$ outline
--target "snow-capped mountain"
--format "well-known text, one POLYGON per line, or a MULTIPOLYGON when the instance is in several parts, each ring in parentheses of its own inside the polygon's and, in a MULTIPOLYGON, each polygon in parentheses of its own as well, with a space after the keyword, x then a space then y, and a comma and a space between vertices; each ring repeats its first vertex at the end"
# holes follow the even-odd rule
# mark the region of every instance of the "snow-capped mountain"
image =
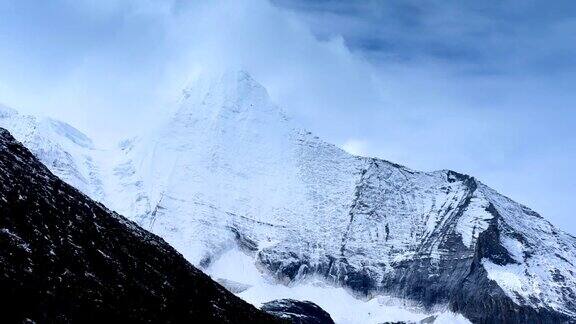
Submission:
MULTIPOLYGON (((56 177, 4 129, 0 129, 0 240, 0 278, 2 314, 1 323, 98 323, 109 322, 132 323, 180 323, 184 322, 219 323, 284 323, 277 318, 255 308, 226 290, 190 264, 161 238, 142 229, 132 222, 108 210, 56 177)), ((278 301, 272 310, 282 315, 284 303, 278 301)))
POLYGON ((269 98, 265 89, 244 72, 228 72, 220 75, 201 78, 187 88, 175 112, 148 134, 123 142, 117 151, 105 152, 94 149, 86 138, 65 124, 34 120, 11 112, 2 114, 0 126, 10 129, 48 129, 45 133, 18 131, 14 134, 57 174, 89 195, 164 238, 191 262, 207 269, 228 251, 239 248, 252 258, 258 269, 287 285, 316 279, 351 289, 359 298, 385 295, 410 301, 429 310, 446 308, 461 313, 474 322, 576 322, 576 239, 557 229, 535 212, 501 195, 472 177, 451 171, 419 172, 384 160, 353 156, 299 128, 269 98), (54 163, 55 156, 70 156, 63 168, 54 163), (43 123, 62 127, 39 127, 43 123))

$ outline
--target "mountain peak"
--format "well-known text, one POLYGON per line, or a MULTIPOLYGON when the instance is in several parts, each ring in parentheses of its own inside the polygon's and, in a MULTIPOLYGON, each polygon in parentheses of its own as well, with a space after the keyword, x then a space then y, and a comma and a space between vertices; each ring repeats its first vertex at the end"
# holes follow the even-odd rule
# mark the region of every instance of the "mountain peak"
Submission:
POLYGON ((199 115, 203 113, 209 118, 221 117, 252 118, 257 114, 271 114, 280 115, 285 119, 284 113, 275 105, 272 102, 266 89, 259 83, 247 72, 243 70, 229 70, 221 72, 204 72, 198 75, 183 92, 183 96, 180 102, 180 106, 177 114, 181 116, 190 114, 199 115))

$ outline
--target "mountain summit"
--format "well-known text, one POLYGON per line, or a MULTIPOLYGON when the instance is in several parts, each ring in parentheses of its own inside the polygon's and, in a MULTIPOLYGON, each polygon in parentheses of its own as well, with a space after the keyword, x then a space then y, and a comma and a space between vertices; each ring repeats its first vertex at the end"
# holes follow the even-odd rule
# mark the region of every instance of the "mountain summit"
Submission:
MULTIPOLYGON (((576 239, 557 229, 535 212, 501 195, 474 178, 451 171, 419 172, 384 160, 354 156, 296 127, 269 98, 265 89, 244 72, 228 72, 220 76, 200 79, 185 90, 175 113, 155 129, 136 139, 125 141, 117 151, 109 152, 106 159, 82 150, 95 165, 96 185, 84 192, 102 192, 94 197, 165 239, 194 264, 207 268, 228 251, 239 248, 265 273, 286 284, 293 285, 317 277, 329 284, 350 288, 358 297, 368 298, 382 294, 408 300, 426 309, 448 308, 463 314, 473 322, 544 323, 576 321, 576 239)), ((40 150, 34 150, 42 161, 47 159, 40 150)), ((54 167, 54 172, 65 176, 66 172, 54 167)), ((23 133, 21 141, 32 143, 23 133)), ((68 152, 76 157, 76 149, 68 152)))

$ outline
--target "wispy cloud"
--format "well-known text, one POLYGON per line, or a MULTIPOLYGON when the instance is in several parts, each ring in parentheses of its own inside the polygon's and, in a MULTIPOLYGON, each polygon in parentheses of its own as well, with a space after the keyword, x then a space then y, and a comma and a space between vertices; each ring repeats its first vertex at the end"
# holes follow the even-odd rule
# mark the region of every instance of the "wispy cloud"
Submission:
POLYGON ((0 101, 30 113, 43 113, 67 120, 96 137, 115 138, 142 128, 177 97, 191 76, 201 69, 229 66, 245 68, 267 87, 275 101, 307 127, 328 140, 364 155, 378 156, 419 169, 451 168, 476 175, 487 183, 542 212, 563 227, 576 233, 576 224, 571 218, 571 198, 575 192, 576 139, 574 134, 576 91, 576 21, 572 14, 576 5, 573 1, 488 1, 474 2, 448 1, 349 1, 257 0, 251 1, 121 0, 45 0, 0 1, 0 101))

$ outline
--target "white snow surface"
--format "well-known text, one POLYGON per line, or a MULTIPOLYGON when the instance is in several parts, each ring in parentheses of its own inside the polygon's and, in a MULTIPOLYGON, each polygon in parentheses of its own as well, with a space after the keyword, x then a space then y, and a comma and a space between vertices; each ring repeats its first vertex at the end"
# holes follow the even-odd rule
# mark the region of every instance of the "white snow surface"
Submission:
MULTIPOLYGON (((150 132, 124 141, 113 150, 96 149, 88 137, 69 125, 51 119, 25 116, 0 105, 0 126, 7 129, 57 175, 86 194, 162 237, 195 265, 208 268, 225 279, 234 280, 234 272, 226 273, 226 267, 217 266, 239 248, 239 241, 254 245, 251 255, 236 262, 250 269, 240 282, 254 286, 240 295, 255 304, 274 298, 294 296, 317 301, 345 324, 351 319, 338 313, 346 303, 353 304, 367 321, 392 309, 376 299, 366 302, 355 299, 342 288, 307 283, 305 267, 299 269, 304 284, 287 287, 265 280, 255 267, 258 257, 285 263, 306 259, 308 269, 326 264, 328 258, 345 258, 351 267, 371 269, 381 278, 399 262, 418 258, 425 254, 433 260, 449 257, 454 253, 443 246, 448 237, 458 237, 462 244, 460 258, 473 258, 478 237, 494 222, 500 227, 502 244, 516 263, 500 266, 486 259, 481 262, 488 274, 516 303, 549 307, 571 315, 576 315, 568 309, 564 289, 576 287, 576 240, 553 226, 531 210, 506 198, 474 179, 446 171, 419 172, 382 160, 353 156, 301 129, 271 102, 265 89, 243 71, 200 77, 185 90, 177 107, 150 132), (334 304, 322 303, 324 296, 338 297, 334 304), (491 205, 501 217, 496 220, 488 210, 491 205), (523 233, 521 242, 515 233, 523 233)), ((414 318, 423 315, 398 307, 391 313, 414 318)))
POLYGON ((488 228, 489 224, 487 221, 494 217, 486 210, 489 205, 489 201, 485 199, 480 192, 475 192, 469 204, 466 209, 466 213, 459 219, 456 228, 457 232, 461 234, 463 243, 468 247, 472 247, 473 242, 477 239, 479 234, 488 228))
POLYGON ((91 140, 85 135, 68 124, 48 118, 42 118, 21 115, 13 109, 0 105, 0 126, 10 131, 12 135, 29 149, 55 174, 68 183, 81 191, 97 200, 102 200, 103 192, 101 182, 102 178, 99 172, 99 168, 94 159, 95 148, 91 140))

